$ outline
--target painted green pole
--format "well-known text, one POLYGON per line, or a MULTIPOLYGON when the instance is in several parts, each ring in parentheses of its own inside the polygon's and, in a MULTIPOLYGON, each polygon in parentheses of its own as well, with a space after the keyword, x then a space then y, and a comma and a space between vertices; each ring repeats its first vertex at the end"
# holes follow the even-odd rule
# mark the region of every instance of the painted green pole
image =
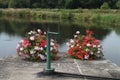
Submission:
POLYGON ((46 72, 44 73, 50 74, 54 73, 54 69, 52 68, 51 67, 51 57, 50 44, 50 36, 53 34, 59 34, 55 32, 47 32, 47 56, 46 67, 44 71, 46 72))

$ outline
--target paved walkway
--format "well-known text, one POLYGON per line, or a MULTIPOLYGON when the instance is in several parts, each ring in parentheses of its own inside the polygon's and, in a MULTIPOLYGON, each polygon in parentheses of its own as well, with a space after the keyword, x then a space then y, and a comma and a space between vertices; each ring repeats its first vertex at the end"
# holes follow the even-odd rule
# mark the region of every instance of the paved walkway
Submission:
POLYGON ((117 78, 116 80, 120 80, 120 67, 116 66, 118 65, 112 63, 108 60, 102 60, 84 61, 78 60, 65 57, 64 58, 62 54, 58 61, 53 61, 52 63, 52 67, 55 68, 56 73, 53 75, 49 76, 45 76, 39 75, 38 77, 38 73, 42 72, 46 64, 43 62, 34 62, 22 60, 18 57, 15 54, 14 56, 10 56, 5 58, 0 58, 0 80, 115 80, 111 78, 117 78), (100 77, 104 77, 104 79, 102 78, 98 78, 100 77), (88 76, 83 76, 85 75, 90 75, 88 76), (97 77, 92 77, 95 76, 97 77))

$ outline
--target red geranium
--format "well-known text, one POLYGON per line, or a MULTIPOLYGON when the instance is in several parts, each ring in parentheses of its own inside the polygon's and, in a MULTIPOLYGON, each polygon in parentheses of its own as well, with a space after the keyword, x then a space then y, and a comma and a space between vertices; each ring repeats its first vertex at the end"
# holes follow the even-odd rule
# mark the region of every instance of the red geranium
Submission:
MULTIPOLYGON (((38 31, 32 31, 28 32, 28 33, 25 38, 22 39, 18 44, 16 48, 17 52, 18 55, 22 57, 24 57, 28 59, 35 60, 46 60, 46 54, 47 56, 46 51, 46 47, 47 49, 46 42, 46 37, 44 33, 43 35, 43 31, 40 29, 36 30, 38 31)), ((51 55, 52 59, 54 59, 55 61, 56 57, 56 56, 58 52, 58 44, 52 39, 50 43, 53 45, 50 45, 51 49, 51 55)))
POLYGON ((68 47, 68 55, 75 58, 82 59, 83 60, 84 59, 93 60, 91 59, 101 58, 103 55, 102 49, 103 51, 101 44, 100 46, 100 41, 96 39, 92 36, 93 32, 90 30, 86 30, 86 33, 88 34, 84 35, 80 35, 80 33, 78 30, 74 36, 74 39, 71 39, 70 42, 67 43, 68 47))

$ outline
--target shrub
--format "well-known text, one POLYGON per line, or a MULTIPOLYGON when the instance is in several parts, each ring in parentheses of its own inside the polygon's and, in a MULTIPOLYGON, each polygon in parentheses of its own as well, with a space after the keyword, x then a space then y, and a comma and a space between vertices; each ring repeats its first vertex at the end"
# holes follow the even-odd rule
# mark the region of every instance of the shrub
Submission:
POLYGON ((100 8, 103 9, 110 9, 109 4, 106 2, 104 2, 101 6, 100 8))
POLYGON ((120 0, 117 1, 119 2, 116 2, 116 7, 120 9, 120 0))

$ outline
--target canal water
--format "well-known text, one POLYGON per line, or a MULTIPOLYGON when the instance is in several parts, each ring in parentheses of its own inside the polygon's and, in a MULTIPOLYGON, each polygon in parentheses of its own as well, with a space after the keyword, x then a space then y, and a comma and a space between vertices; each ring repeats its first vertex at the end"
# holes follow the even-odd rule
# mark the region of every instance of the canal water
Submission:
POLYGON ((19 41, 23 38, 25 37, 26 32, 27 32, 31 30, 41 29, 45 31, 47 31, 48 26, 51 32, 52 31, 58 32, 61 33, 57 36, 54 36, 53 34, 52 38, 54 39, 58 42, 59 46, 59 51, 62 52, 67 52, 67 47, 66 42, 70 39, 74 37, 72 36, 76 33, 75 32, 79 30, 82 33, 80 34, 84 34, 86 29, 89 29, 93 31, 94 35, 97 39, 101 40, 101 43, 104 49, 104 57, 110 60, 120 66, 120 26, 116 26, 112 24, 108 25, 104 24, 95 24, 95 25, 88 23, 86 25, 79 23, 75 24, 77 23, 68 22, 62 21, 64 22, 51 21, 43 20, 45 21, 25 20, 20 20, 4 19, 0 19, 0 57, 3 57, 8 56, 12 54, 16 54, 16 46, 19 41))

